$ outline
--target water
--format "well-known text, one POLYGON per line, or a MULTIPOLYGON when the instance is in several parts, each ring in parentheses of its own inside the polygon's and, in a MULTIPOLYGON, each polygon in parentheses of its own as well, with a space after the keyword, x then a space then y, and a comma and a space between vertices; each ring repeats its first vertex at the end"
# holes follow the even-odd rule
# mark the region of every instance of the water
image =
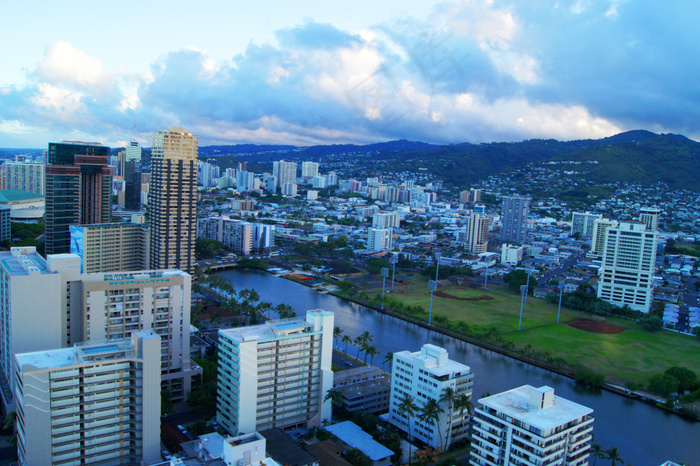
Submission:
MULTIPOLYGON (((485 393, 497 393, 526 384, 538 387, 544 385, 555 387, 555 394, 594 409, 594 442, 607 449, 613 446, 619 447, 620 455, 626 462, 635 466, 658 465, 668 460, 689 465, 700 465, 700 423, 688 421, 649 405, 604 391, 587 389, 576 384, 570 379, 551 372, 420 327, 333 296, 317 293, 302 285, 258 271, 234 270, 219 273, 237 289, 252 288, 257 290, 262 300, 275 305, 282 303, 291 304, 301 317, 308 309, 323 309, 335 312, 335 325, 353 338, 368 330, 374 343, 380 353, 374 360, 375 365, 381 365, 387 352, 404 350, 417 351, 425 343, 432 343, 447 349, 451 358, 470 366, 475 375, 474 392, 475 400, 485 393)), ((348 347, 353 355, 358 350, 348 347)), ((601 460, 600 464, 609 464, 601 460)))

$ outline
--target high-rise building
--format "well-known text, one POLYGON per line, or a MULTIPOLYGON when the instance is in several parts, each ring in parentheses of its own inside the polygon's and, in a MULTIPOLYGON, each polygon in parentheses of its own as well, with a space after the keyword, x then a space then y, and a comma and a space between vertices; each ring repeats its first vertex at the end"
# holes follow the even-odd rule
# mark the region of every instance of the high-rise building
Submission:
POLYGON ((479 254, 487 252, 488 242, 488 233, 490 221, 491 219, 480 214, 472 213, 466 220, 466 224, 465 228, 466 232, 465 241, 465 247, 468 253, 479 254))
POLYGON ((571 234, 574 235, 578 233, 581 239, 588 240, 592 240, 594 229, 594 221, 602 219, 602 214, 595 214, 588 212, 583 213, 579 212, 574 212, 572 215, 572 223, 571 234))
POLYGON ((607 230, 612 227, 616 227, 620 224, 618 221, 603 218, 594 221, 591 245, 590 255, 598 257, 602 257, 604 249, 606 237, 607 237, 607 230))
POLYGON ((126 148, 125 160, 123 177, 125 186, 124 195, 124 208, 128 211, 139 211, 141 208, 141 158, 142 152, 141 148, 137 142, 131 142, 126 148))
POLYGON ((501 264, 505 265, 509 265, 514 267, 518 265, 522 260, 524 252, 524 247, 520 246, 506 244, 502 244, 501 257, 501 264))
POLYGON ((258 223, 253 224, 253 242, 252 246, 254 250, 262 250, 271 249, 275 244, 274 238, 275 226, 273 225, 258 223))
POLYGON ((501 242, 521 244, 525 243, 527 239, 527 220, 529 212, 530 197, 514 196, 503 196, 501 222, 502 220, 501 235, 501 242))
POLYGON ((81 271, 85 273, 103 273, 121 271, 135 271, 148 269, 149 263, 148 258, 149 250, 148 246, 149 234, 148 229, 144 224, 134 223, 108 223, 92 225, 78 225, 70 227, 71 237, 71 246, 70 253, 78 255, 81 259, 81 271))
POLYGON ((302 162, 301 166, 302 176, 305 181, 307 181, 319 175, 318 174, 319 164, 316 162, 302 162))
POLYGON ((194 245, 196 237, 196 187, 198 138, 180 127, 171 127, 167 130, 154 133, 151 163, 151 179, 148 204, 150 236, 150 253, 151 269, 179 269, 190 273, 194 272, 194 245))
POLYGON ((64 319, 60 297, 65 284, 61 283, 60 278, 49 270, 45 259, 39 255, 34 247, 15 247, 8 251, 0 251, 0 391, 5 409, 13 410, 14 403, 11 390, 14 371, 13 364, 13 355, 17 353, 54 349, 64 346, 63 330, 67 324, 64 319))
POLYGON ((400 214, 396 211, 391 212, 379 212, 374 214, 372 218, 372 227, 377 228, 398 228, 400 225, 400 214))
POLYGON ((480 399, 474 418, 470 466, 543 465, 588 466, 593 427, 592 409, 586 407, 554 395, 554 389, 546 386, 538 388, 527 385, 480 399))
POLYGON ((236 253, 243 255, 248 255, 251 253, 253 245, 253 224, 236 219, 225 219, 223 223, 222 237, 222 241, 225 247, 236 253))
POLYGON ((393 228, 368 228, 368 233, 367 248, 372 251, 388 251, 392 249, 393 235, 393 228))
POLYGON ((100 342, 80 343, 71 348, 17 354, 16 358, 17 444, 20 465, 55 465, 102 464, 119 465, 152 464, 160 459, 160 411, 161 397, 158 368, 160 363, 160 337, 152 331, 132 333, 131 338, 100 342))
POLYGON ((108 164, 110 149, 98 143, 68 142, 50 143, 48 152, 49 162, 46 173, 45 254, 55 254, 68 253, 70 249, 70 225, 104 223, 110 222, 111 213, 110 208, 111 170, 108 164))
POLYGON ((469 428, 469 414, 466 410, 450 408, 450 402, 441 401, 445 389, 449 388, 453 390, 455 397, 464 396, 471 397, 473 385, 473 374, 470 367, 453 360, 449 359, 447 350, 431 344, 424 344, 419 352, 400 351, 393 354, 392 379, 389 422, 403 431, 410 432, 412 439, 417 439, 435 448, 444 448, 440 441, 446 442, 448 446, 467 437, 469 428), (443 412, 440 413, 437 423, 421 421, 417 415, 410 417, 400 411, 401 401, 407 396, 411 397, 414 403, 421 409, 430 401, 438 403, 443 412))
POLYGON ((293 182, 287 182, 281 184, 281 194, 284 196, 289 196, 293 197, 297 196, 297 184, 293 182))
POLYGON ((331 402, 324 397, 333 385, 333 375, 331 367, 334 313, 321 310, 308 310, 305 319, 299 318, 268 322, 262 325, 223 330, 219 331, 219 365, 217 419, 223 428, 233 435, 275 428, 312 427, 331 420, 331 402))
POLYGON ((15 189, 26 191, 36 194, 44 195, 45 177, 45 165, 42 163, 36 163, 20 161, 5 161, 1 167, 0 182, 2 182, 0 189, 4 190, 15 189))
POLYGON ((276 178, 277 182, 277 186, 281 186, 287 183, 292 183, 296 184, 297 162, 286 162, 283 160, 279 161, 273 162, 273 171, 272 175, 276 178))
POLYGON ((644 224, 637 222, 627 222, 623 221, 616 227, 609 227, 607 231, 601 268, 599 270, 599 279, 597 293, 597 297, 617 306, 627 305, 634 310, 648 313, 653 299, 654 272, 659 231, 648 230, 644 224))
POLYGON ((647 230, 654 231, 658 231, 659 227, 659 218, 661 210, 655 207, 642 207, 640 210, 640 214, 639 221, 646 226, 647 230))

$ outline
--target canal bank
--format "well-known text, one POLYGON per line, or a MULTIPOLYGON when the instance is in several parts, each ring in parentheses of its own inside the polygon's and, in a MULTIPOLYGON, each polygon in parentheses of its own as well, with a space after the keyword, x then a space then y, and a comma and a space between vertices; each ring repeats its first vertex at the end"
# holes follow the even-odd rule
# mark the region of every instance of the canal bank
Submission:
POLYGON ((261 271, 237 269, 220 273, 237 289, 252 288, 257 290, 261 299, 275 305, 282 303, 291 304, 301 316, 308 309, 322 308, 335 312, 337 326, 344 330, 344 334, 354 337, 366 331, 373 335, 373 343, 383 355, 390 351, 417 350, 426 342, 445 347, 450 353, 450 357, 470 366, 475 374, 475 400, 487 393, 496 393, 526 384, 537 386, 548 385, 555 388, 556 394, 595 410, 595 442, 606 448, 618 446, 625 461, 637 465, 657 465, 669 460, 695 465, 700 457, 700 445, 696 440, 700 435, 700 423, 691 422, 648 405, 602 390, 589 389, 576 384, 568 377, 472 344, 461 339, 440 333, 421 325, 344 300, 328 294, 320 294, 292 280, 283 280, 261 271))

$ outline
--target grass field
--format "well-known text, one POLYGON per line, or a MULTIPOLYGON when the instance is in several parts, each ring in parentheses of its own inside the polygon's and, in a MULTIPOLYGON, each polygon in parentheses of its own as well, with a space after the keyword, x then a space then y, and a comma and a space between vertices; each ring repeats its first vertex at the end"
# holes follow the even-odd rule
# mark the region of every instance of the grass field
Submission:
MULTIPOLYGON (((518 349, 528 345, 540 352, 548 352, 555 357, 560 357, 572 363, 580 363, 596 372, 604 374, 607 381, 621 383, 632 381, 646 385, 651 376, 675 365, 684 366, 700 374, 700 339, 665 331, 652 333, 645 330, 637 323, 615 318, 607 318, 606 322, 622 327, 625 331, 618 334, 599 334, 573 328, 565 323, 575 319, 591 319, 591 314, 562 307, 561 324, 556 324, 557 306, 544 300, 529 297, 523 313, 523 331, 517 331, 520 309, 520 296, 505 288, 489 286, 489 291, 453 285, 455 286, 441 286, 438 290, 460 298, 476 298, 488 296, 494 299, 477 301, 462 301, 434 296, 433 304, 433 320, 437 316, 444 316, 452 322, 462 321, 472 326, 487 328, 495 326, 506 340, 514 343, 518 349)), ((402 287, 403 293, 395 293, 390 296, 410 305, 419 305, 429 310, 430 294, 426 284, 419 284, 417 280, 402 287)))

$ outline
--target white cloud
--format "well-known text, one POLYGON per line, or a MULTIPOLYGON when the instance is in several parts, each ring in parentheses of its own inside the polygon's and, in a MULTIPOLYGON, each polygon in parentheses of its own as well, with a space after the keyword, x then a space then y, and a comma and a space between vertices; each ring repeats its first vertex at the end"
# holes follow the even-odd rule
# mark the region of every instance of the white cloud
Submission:
POLYGON ((83 52, 74 48, 70 43, 60 41, 46 47, 44 60, 37 66, 37 73, 40 79, 45 82, 87 88, 97 88, 105 86, 110 81, 110 76, 104 72, 102 62, 95 58, 89 56, 83 52))

